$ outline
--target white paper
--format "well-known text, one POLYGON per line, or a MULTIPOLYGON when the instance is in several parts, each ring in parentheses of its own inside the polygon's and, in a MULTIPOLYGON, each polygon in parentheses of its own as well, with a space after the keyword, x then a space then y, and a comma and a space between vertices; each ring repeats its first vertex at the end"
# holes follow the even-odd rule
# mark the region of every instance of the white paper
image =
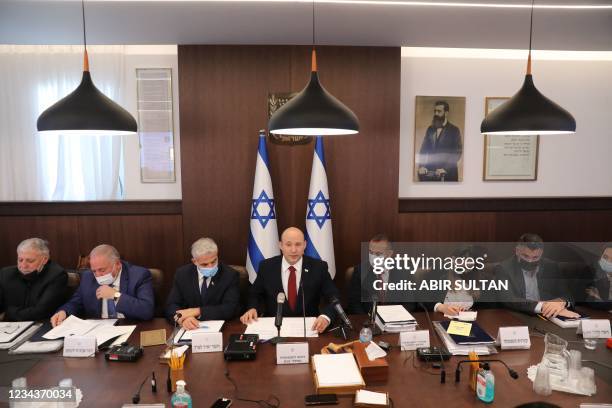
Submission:
POLYGON ((386 324, 397 322, 404 322, 415 321, 414 317, 401 305, 381 305, 377 307, 377 314, 382 320, 386 324))
POLYGON ((371 341, 365 350, 369 360, 372 361, 378 358, 381 358, 386 356, 387 354, 382 348, 375 343, 376 342, 371 341))
POLYGON ((577 330, 577 334, 582 334, 584 338, 607 338, 611 337, 611 329, 610 320, 604 319, 583 319, 577 330))
MULTIPOLYGON (((244 333, 247 334, 258 334, 261 340, 267 340, 277 336, 278 332, 275 324, 275 317, 262 317, 248 325, 244 333)), ((281 337, 304 337, 304 320, 300 317, 287 317, 283 319, 280 333, 281 337)), ((306 331, 307 337, 318 337, 318 333, 316 331, 310 330, 316 319, 315 317, 306 317, 306 331)))
POLYGON ((4 343, 12 341, 16 338, 24 331, 34 323, 33 321, 23 321, 21 322, 0 322, 0 343, 4 343))
POLYGON ((514 349, 529 349, 531 344, 530 342, 529 331, 527 326, 511 326, 509 327, 500 327, 498 333, 498 337, 496 341, 497 346, 498 344, 503 349, 511 350, 514 349))
POLYGON ((356 394, 355 403, 358 404, 363 404, 376 405, 387 406, 387 394, 385 393, 373 392, 365 390, 357 390, 356 394))
MULTIPOLYGON (((304 319, 301 317, 284 317, 281 328, 281 337, 304 337, 304 319)), ((317 318, 314 317, 306 317, 305 321, 306 329, 306 337, 318 337, 318 332, 315 330, 311 330, 312 327, 317 318)))
POLYGON ((190 330, 180 329, 175 336, 174 340, 175 344, 181 341, 191 341, 193 334, 198 333, 204 333, 219 332, 225 322, 224 320, 212 320, 208 321, 203 321, 199 322, 199 328, 194 330, 190 330))
POLYGON ((51 340, 49 341, 42 341, 32 342, 28 341, 24 343, 15 349, 10 351, 9 350, 9 354, 27 354, 46 353, 55 352, 61 349, 63 345, 64 341, 62 340, 51 340))
POLYGON ((418 330, 411 332, 400 332, 400 341, 401 351, 406 351, 415 350, 420 347, 430 347, 430 339, 429 330, 418 330))
POLYGON ((277 364, 299 364, 308 363, 309 359, 309 350, 307 342, 289 342, 285 343, 278 343, 276 346, 276 358, 277 364))
POLYGON ((10 349, 18 344, 22 343, 27 340, 31 337, 42 327, 43 323, 35 323, 29 327, 11 341, 3 343, 0 343, 0 350, 5 350, 10 349))
POLYGON ((74 335, 65 338, 64 344, 63 357, 94 357, 96 349, 96 341, 95 337, 91 336, 81 336, 74 335))
POLYGON ((354 357, 352 353, 344 353, 340 354, 320 354, 314 355, 312 360, 318 381, 319 387, 329 387, 344 386, 359 385, 363 384, 363 379, 360 372, 354 357))
POLYGON ((223 351, 223 336, 221 332, 202 332, 196 331, 192 336, 192 353, 219 352, 223 351))
POLYGON ((42 337, 48 340, 53 340, 61 338, 65 338, 71 336, 78 336, 83 335, 91 330, 99 324, 103 324, 99 321, 93 321, 83 320, 73 315, 71 315, 59 325, 45 333, 42 337))
MULTIPOLYGON (((117 326, 112 326, 107 324, 103 324, 97 326, 86 334, 89 336, 94 336, 96 339, 97 345, 100 345, 104 343, 113 338, 124 337, 127 335, 128 339, 136 327, 135 325, 117 326)), ((119 339, 115 339, 112 344, 114 344, 119 339)))

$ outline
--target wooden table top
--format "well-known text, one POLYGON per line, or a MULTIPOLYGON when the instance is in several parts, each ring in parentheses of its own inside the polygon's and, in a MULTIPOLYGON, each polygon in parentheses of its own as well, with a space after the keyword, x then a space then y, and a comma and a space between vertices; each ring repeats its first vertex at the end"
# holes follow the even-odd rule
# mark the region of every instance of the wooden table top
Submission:
MULTIPOLYGON (((232 384, 225 376, 226 370, 238 386, 238 397, 254 400, 267 399, 271 394, 279 398, 281 407, 303 407, 305 395, 315 393, 309 364, 291 365, 276 365, 275 345, 262 344, 258 346, 256 361, 225 362, 222 353, 188 354, 185 364, 185 379, 195 407, 209 407, 219 396, 233 398, 235 407, 254 407, 253 403, 238 401, 232 384)), ((163 402, 169 407, 170 395, 166 391, 167 366, 160 364, 158 358, 165 346, 153 346, 144 348, 144 356, 136 363, 107 362, 101 352, 94 358, 61 358, 61 351, 54 356, 47 356, 27 373, 28 386, 54 386, 63 378, 72 378, 75 386, 84 392, 83 407, 117 407, 129 402, 144 378, 155 370, 157 381, 157 393, 152 393, 148 380, 142 388, 141 403, 163 402)), ((441 385, 439 373, 417 360, 415 369, 412 359, 406 359, 414 352, 403 352, 394 347, 388 354, 389 378, 386 383, 365 386, 369 391, 388 391, 396 407, 432 407, 483 406, 468 386, 468 367, 464 364, 461 383, 455 384, 455 365, 463 356, 452 357, 446 364, 446 383, 441 385)), ((591 398, 558 392, 544 398, 535 394, 526 373, 528 366, 539 363, 543 354, 543 336, 533 335, 531 348, 527 350, 504 351, 491 358, 501 358, 520 374, 517 380, 512 379, 500 364, 492 364, 496 382, 494 406, 513 407, 522 403, 543 400, 564 407, 576 407, 583 402, 612 402, 612 388, 606 368, 595 366, 597 394, 591 398)), ((494 337, 499 326, 536 325, 541 329, 552 331, 557 326, 533 317, 518 316, 506 310, 483 310, 478 312, 478 323, 494 337)), ((593 359, 612 364, 612 352, 599 343, 596 352, 588 352, 581 344, 570 343, 569 349, 577 349, 583 352, 583 359, 593 359)), ((139 345, 140 331, 164 328, 169 336, 173 327, 164 319, 155 319, 149 322, 139 323, 129 341, 139 345)), ((310 355, 319 353, 322 347, 331 342, 342 343, 343 339, 328 333, 308 339, 310 355)), ((224 346, 230 333, 243 333, 245 326, 238 321, 231 321, 223 326, 224 346)), ((375 338, 387 341, 394 345, 398 343, 399 334, 385 334, 375 338)), ((428 324, 424 312, 413 313, 421 328, 427 328, 428 324)), ((339 406, 353 406, 353 398, 341 395, 339 406)), ((350 316, 356 327, 360 327, 366 316, 350 316)), ((591 311, 591 315, 609 319, 608 313, 591 311)), ((439 344, 438 336, 430 332, 432 345, 439 344)), ((442 314, 432 313, 432 320, 442 320, 442 314)), ((575 336, 574 330, 566 329, 569 336, 575 336)), ((357 339, 358 331, 351 335, 357 339)))

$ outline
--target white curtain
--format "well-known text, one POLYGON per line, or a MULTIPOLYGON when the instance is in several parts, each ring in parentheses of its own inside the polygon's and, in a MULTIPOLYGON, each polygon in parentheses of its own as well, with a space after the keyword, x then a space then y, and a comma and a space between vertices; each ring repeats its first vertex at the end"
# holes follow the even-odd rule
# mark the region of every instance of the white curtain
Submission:
MULTIPOLYGON (((75 89, 81 81, 83 46, 22 46, 0 45, 0 201, 70 200, 113 200, 122 198, 123 149, 121 136, 91 136, 39 135, 36 130, 36 121, 41 112, 75 89)), ((92 79, 99 89, 118 103, 125 105, 125 51, 123 46, 88 46, 92 79)))

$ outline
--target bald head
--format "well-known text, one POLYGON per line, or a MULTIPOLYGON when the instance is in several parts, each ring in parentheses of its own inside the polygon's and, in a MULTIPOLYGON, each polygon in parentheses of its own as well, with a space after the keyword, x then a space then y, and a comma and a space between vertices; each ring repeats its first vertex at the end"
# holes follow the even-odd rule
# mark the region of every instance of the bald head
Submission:
POLYGON ((280 249, 285 259, 292 265, 299 261, 303 256, 306 244, 303 232, 299 229, 294 227, 288 227, 281 235, 281 240, 279 244, 280 249))

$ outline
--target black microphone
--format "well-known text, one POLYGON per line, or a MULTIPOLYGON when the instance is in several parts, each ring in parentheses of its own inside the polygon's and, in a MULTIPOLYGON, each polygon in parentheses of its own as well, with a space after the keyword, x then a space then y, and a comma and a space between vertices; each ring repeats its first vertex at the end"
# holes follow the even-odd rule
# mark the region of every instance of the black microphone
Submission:
POLYGON ((133 395, 132 399, 132 403, 134 404, 138 404, 140 401, 140 396, 141 390, 144 384, 148 378, 148 376, 147 376, 140 385, 140 386, 135 394, 133 395))
POLYGON ((350 328, 348 329, 353 330, 353 327, 348 317, 342 307, 338 298, 334 296, 329 300, 337 314, 342 321, 345 327, 350 328))
POLYGON ((283 292, 279 292, 277 296, 277 308, 275 321, 275 325, 279 331, 279 337, 280 335, 280 330, 282 325, 283 315, 283 305, 286 299, 285 295, 283 292))
POLYGON ((497 362, 503 364, 507 370, 512 379, 518 379, 519 375, 515 370, 511 368, 503 361, 499 359, 488 359, 486 360, 462 360, 457 363, 455 374, 455 381, 456 383, 460 382, 460 378, 461 370, 460 365, 463 363, 486 363, 497 362))
MULTIPOLYGON (((434 328, 427 308, 420 302, 418 302, 418 305, 425 311, 428 322, 431 329, 432 330, 437 334, 441 342, 441 346, 445 346, 442 338, 437 332, 434 328)), ((438 346, 438 350, 440 357, 441 370, 440 373, 440 382, 445 384, 445 380, 446 374, 445 372, 444 361, 440 346, 439 348, 438 346)))
MULTIPOLYGON (((301 289, 302 293, 302 302, 303 316, 303 320, 304 338, 307 338, 306 323, 305 302, 305 291, 303 283, 303 277, 300 278, 299 288, 301 289)), ((308 269, 304 267, 303 271, 304 273, 308 273, 308 269)))

